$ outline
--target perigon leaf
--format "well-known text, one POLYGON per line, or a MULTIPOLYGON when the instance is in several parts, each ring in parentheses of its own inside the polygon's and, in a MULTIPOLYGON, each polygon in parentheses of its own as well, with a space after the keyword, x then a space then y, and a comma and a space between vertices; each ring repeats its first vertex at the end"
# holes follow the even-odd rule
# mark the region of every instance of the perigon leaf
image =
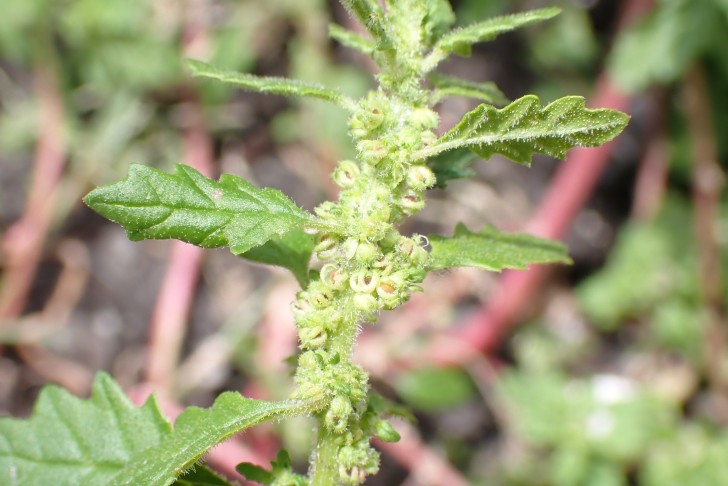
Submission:
POLYGON ((351 109, 355 104, 353 100, 338 91, 324 87, 316 83, 277 77, 263 77, 245 73, 223 70, 197 60, 188 60, 187 63, 194 76, 214 79, 241 87, 248 90, 285 96, 291 96, 312 97, 335 103, 347 109, 351 109))
POLYGON ((472 44, 493 40, 499 35, 533 23, 549 19, 559 14, 561 9, 552 7, 504 16, 491 18, 487 20, 456 29, 442 36, 435 45, 432 52, 425 60, 425 66, 427 71, 434 69, 439 63, 453 53, 463 56, 470 56, 472 44))
POLYGON ((598 146, 612 139, 623 130, 630 118, 623 113, 608 109, 586 109, 583 97, 573 96, 561 98, 542 108, 539 98, 530 94, 517 100, 502 109, 498 109, 485 103, 466 114, 460 122, 432 145, 414 154, 413 159, 428 158, 444 151, 467 146, 485 160, 495 154, 501 154, 518 163, 529 165, 533 154, 538 153, 562 159, 569 150, 577 146, 586 147, 598 146))
POLYGON ((344 46, 358 51, 366 55, 371 55, 374 50, 376 43, 371 39, 362 37, 355 33, 335 24, 329 24, 329 36, 337 41, 344 46))
POLYGON ((241 257, 255 262, 279 266, 290 270, 296 278, 302 288, 307 287, 309 280, 309 262, 314 248, 314 238, 300 228, 296 228, 281 236, 273 238, 264 244, 243 253, 241 257))
POLYGON ((87 205, 103 216, 122 225, 131 240, 174 238, 206 248, 229 246, 234 254, 239 255, 265 243, 275 236, 283 235, 301 226, 308 215, 280 191, 270 188, 258 189, 243 179, 232 175, 222 175, 218 182, 208 179, 191 167, 177 164, 175 174, 170 174, 142 165, 131 165, 127 179, 114 184, 97 188, 84 198, 87 205))
POLYGON ((494 105, 504 105, 508 103, 508 99, 496 85, 492 82, 479 83, 437 73, 433 73, 427 76, 435 89, 431 98, 432 105, 447 97, 456 96, 478 99, 494 105))
POLYGON ((236 392, 225 392, 216 399, 212 407, 205 409, 194 407, 186 409, 175 421, 173 432, 163 442, 148 449, 141 455, 128 462, 116 475, 108 486, 136 485, 155 486, 166 486, 172 484, 176 477, 194 465, 206 451, 235 434, 256 424, 285 416, 289 417, 314 412, 321 406, 316 400, 306 401, 265 402, 246 398, 236 392))
POLYGON ((571 263, 565 247, 560 243, 525 234, 505 234, 490 226, 486 226, 479 233, 473 233, 461 223, 456 226, 453 237, 434 235, 428 235, 432 248, 429 270, 433 270, 463 266, 476 267, 497 272, 507 269, 525 269, 532 264, 555 263, 571 263))
POLYGON ((436 177, 436 187, 445 188, 449 180, 460 178, 472 177, 475 173, 470 167, 477 158, 476 154, 466 148, 460 148, 443 152, 431 158, 427 159, 426 163, 432 170, 436 177))
POLYGON ((154 399, 150 399, 141 407, 135 407, 107 374, 98 374, 94 382, 90 399, 82 400, 55 386, 44 387, 36 402, 32 417, 28 420, 0 418, 0 485, 55 485, 59 486, 106 485, 127 465, 141 457, 145 450, 160 443, 171 434, 172 427, 160 412, 154 399))

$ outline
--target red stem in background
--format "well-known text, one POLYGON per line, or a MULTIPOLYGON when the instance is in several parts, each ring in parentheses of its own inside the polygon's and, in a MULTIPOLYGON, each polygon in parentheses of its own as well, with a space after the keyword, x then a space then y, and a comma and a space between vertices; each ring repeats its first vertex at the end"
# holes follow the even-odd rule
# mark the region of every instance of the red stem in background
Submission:
POLYGON ((3 255, 5 271, 0 289, 0 319, 11 320, 22 314, 26 304, 42 254, 45 239, 53 220, 54 199, 57 187, 62 175, 65 163, 65 144, 63 135, 64 113, 62 98, 58 84, 56 65, 49 56, 40 56, 33 73, 39 113, 38 140, 32 177, 23 214, 6 232, 0 244, 3 255))
MULTIPOLYGON (((200 272, 204 249, 178 241, 172 241, 171 246, 170 257, 150 323, 150 333, 147 357, 146 379, 161 392, 170 392, 174 384, 174 378, 183 344, 190 312, 200 272)), ((191 87, 187 97, 185 113, 188 117, 187 126, 184 132, 184 159, 186 163, 210 178, 213 174, 214 157, 212 141, 204 123, 204 115, 198 98, 191 87)), ((184 51, 187 56, 204 44, 207 38, 206 26, 198 15, 188 15, 188 21, 185 27, 184 51)), ((190 13, 195 12, 205 5, 191 4, 190 13)))

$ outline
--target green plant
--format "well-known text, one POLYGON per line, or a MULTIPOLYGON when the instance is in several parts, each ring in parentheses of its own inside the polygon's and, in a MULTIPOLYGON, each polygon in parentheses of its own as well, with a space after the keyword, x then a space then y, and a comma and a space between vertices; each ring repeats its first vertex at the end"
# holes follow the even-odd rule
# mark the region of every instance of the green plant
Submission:
POLYGON ((285 454, 279 454, 270 471, 245 463, 237 469, 251 480, 273 485, 314 485, 359 484, 378 470, 379 456, 369 443, 373 434, 386 441, 397 441, 398 435, 385 418, 397 410, 369 390, 367 373, 350 359, 360 324, 375 321, 380 311, 394 309, 406 301, 430 271, 467 265, 495 271, 538 263, 570 262, 563 245, 526 235, 505 235, 490 226, 474 232, 459 224, 451 237, 400 234, 396 225, 423 208, 427 189, 470 174, 474 154, 486 159, 498 154, 528 166, 534 154, 562 157, 574 146, 597 146, 615 137, 627 123, 626 115, 611 110, 586 108, 582 97, 565 97, 543 107, 538 97, 527 95, 499 109, 492 104, 504 101, 495 87, 431 74, 450 54, 468 55, 472 45, 526 25, 556 16, 558 9, 545 9, 487 20, 451 31, 455 18, 446 0, 397 0, 382 5, 374 0, 341 0, 349 12, 363 24, 370 38, 332 26, 331 37, 367 55, 379 66, 379 87, 358 101, 318 84, 229 72, 193 60, 188 64, 194 74, 266 93, 317 98, 338 105, 349 113, 349 130, 358 150, 356 160, 342 160, 332 176, 342 190, 337 202, 324 202, 309 214, 281 192, 270 188, 260 189, 238 177, 225 174, 216 182, 181 164, 172 175, 141 165, 131 166, 126 180, 94 190, 84 199, 92 209, 123 226, 132 240, 174 238, 208 248, 223 247, 248 260, 286 267, 303 287, 292 304, 302 350, 295 376, 296 388, 286 402, 262 402, 227 391, 208 409, 188 408, 171 428, 152 399, 140 408, 133 407, 110 377, 99 374, 90 400, 81 400, 53 387, 43 390, 31 420, 0 420, 0 473, 3 484, 229 484, 197 464, 206 451, 233 434, 263 421, 306 414, 318 419, 318 435, 307 479, 293 472, 285 454), (485 100, 442 136, 437 137, 438 115, 432 108, 446 96, 464 96, 485 100), (312 255, 323 264, 318 271, 309 268, 312 255))

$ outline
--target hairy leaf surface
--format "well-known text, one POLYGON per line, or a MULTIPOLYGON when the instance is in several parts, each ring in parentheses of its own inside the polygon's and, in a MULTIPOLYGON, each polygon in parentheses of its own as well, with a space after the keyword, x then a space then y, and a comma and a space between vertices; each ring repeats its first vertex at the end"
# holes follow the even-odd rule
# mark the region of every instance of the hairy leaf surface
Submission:
POLYGON ((378 43, 385 45, 391 43, 385 25, 386 19, 380 5, 374 0, 341 0, 342 5, 362 24, 378 43))
POLYGON ((598 146, 612 139, 622 131, 630 118, 621 112, 608 109, 586 109, 583 97, 573 96, 561 98, 542 108, 539 98, 532 94, 516 100, 501 110, 484 103, 466 114, 461 121, 433 145, 413 155, 415 159, 429 157, 444 151, 466 146, 485 159, 495 154, 501 154, 518 163, 529 165, 533 154, 538 153, 562 159, 569 150, 577 146, 586 147, 598 146))
POLYGON ((24 485, 90 486, 107 484, 128 464, 137 460, 142 453, 150 447, 161 443, 171 432, 171 426, 162 415, 153 399, 148 400, 142 407, 135 407, 109 375, 99 374, 94 383, 90 400, 83 400, 58 387, 48 386, 43 389, 35 405, 32 417, 27 420, 0 418, 0 484, 11 486, 24 485))
POLYGON ((435 45, 433 51, 425 62, 427 70, 431 70, 440 62, 453 53, 463 56, 470 56, 472 44, 493 40, 499 35, 533 23, 549 19, 559 14, 561 9, 552 7, 493 18, 456 29, 444 35, 435 45))
POLYGON ((187 60, 188 65, 194 76, 209 78, 241 87, 247 90, 286 96, 296 96, 316 98, 335 103, 346 108, 354 107, 354 101, 338 91, 327 88, 319 84, 286 78, 257 76, 250 74, 224 70, 217 68, 206 63, 194 60, 187 60))
POLYGON ((108 485, 112 486, 131 485, 166 486, 171 484, 180 473, 190 468, 209 449, 244 429, 262 422, 285 416, 292 416, 314 411, 318 405, 314 402, 289 401, 277 402, 266 402, 246 398, 236 392, 225 392, 216 399, 212 407, 205 409, 194 407, 186 409, 175 421, 173 432, 163 442, 148 449, 134 461, 127 463, 108 485))
POLYGON ((525 234, 505 234, 490 226, 486 226, 479 233, 473 233, 461 223, 456 226, 453 237, 446 237, 439 235, 428 235, 432 248, 429 270, 433 270, 463 266, 477 267, 492 271, 499 272, 505 269, 525 269, 532 264, 555 263, 571 263, 565 247, 559 243, 525 234))
POLYGON ((26 420, 10 418, 0 419, 0 484, 10 486, 50 484, 64 486, 128 485, 165 486, 172 484, 182 475, 179 485, 222 485, 227 483, 216 481, 215 476, 201 468, 196 472, 191 472, 195 463, 206 451, 237 432, 260 422, 284 416, 296 415, 316 409, 316 402, 265 402, 245 398, 235 392, 222 393, 210 409, 188 408, 179 416, 173 430, 152 398, 141 407, 135 407, 109 375, 100 373, 94 383, 91 398, 86 401, 54 386, 44 388, 36 404, 32 417, 26 420))
POLYGON ((496 85, 492 82, 479 83, 437 73, 433 73, 427 76, 435 89, 432 99, 433 103, 437 103, 444 98, 452 96, 458 96, 477 99, 496 105, 504 105, 508 103, 508 99, 496 85))
POLYGON ((229 246, 233 254, 240 254, 301 226, 308 215, 280 191, 269 188, 259 189, 237 176, 223 175, 218 182, 208 179, 191 167, 177 164, 175 174, 170 174, 142 165, 131 165, 127 179, 114 184, 98 188, 86 196, 84 200, 90 207, 103 216, 122 225, 131 240, 174 238, 206 248, 229 246))
POLYGON ((242 254, 243 258, 260 263, 280 266, 291 271, 303 289, 309 283, 308 268, 314 245, 314 238, 300 228, 296 228, 281 236, 273 238, 261 246, 252 249, 242 254))
POLYGON ((335 24, 329 24, 329 36, 337 41, 344 46, 358 51, 366 55, 371 55, 374 50, 376 43, 371 39, 365 38, 353 32, 335 24))

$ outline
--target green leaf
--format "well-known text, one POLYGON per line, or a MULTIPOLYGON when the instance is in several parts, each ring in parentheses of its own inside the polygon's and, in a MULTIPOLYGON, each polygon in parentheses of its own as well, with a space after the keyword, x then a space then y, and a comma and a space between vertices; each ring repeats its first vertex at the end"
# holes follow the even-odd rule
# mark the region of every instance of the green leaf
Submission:
POLYGON ((476 267, 498 272, 504 269, 526 269, 531 264, 554 263, 571 263, 565 247, 559 243, 524 234, 505 234, 490 226, 486 226, 479 233, 472 233, 461 223, 456 226, 453 237, 434 235, 428 235, 432 248, 429 270, 434 270, 460 266, 476 267))
POLYGON ((180 473, 193 466, 206 451, 235 434, 256 424, 286 416, 292 416, 315 412, 320 405, 317 401, 298 401, 266 402, 246 398, 235 392, 225 392, 217 398, 211 408, 203 409, 192 407, 185 410, 176 420, 172 434, 161 443, 148 449, 141 455, 128 462, 109 484, 111 486, 131 485, 164 486, 171 484, 180 473))
POLYGON ((371 55, 375 48, 376 44, 372 39, 368 39, 360 36, 355 33, 335 24, 329 24, 329 36, 344 46, 358 51, 366 55, 371 55))
POLYGON ((462 370, 456 369, 425 368, 402 374, 395 383, 395 388, 397 392, 409 405, 428 412, 437 412, 447 410, 462 404, 469 400, 474 394, 475 390, 469 377, 462 370))
POLYGON ((424 22, 426 37, 426 45, 430 47, 445 34, 456 21, 456 17, 448 0, 426 0, 426 5, 427 13, 424 22))
POLYGON ((102 373, 95 378, 90 399, 83 400, 58 387, 50 386, 43 388, 36 402, 32 417, 28 420, 0 418, 0 485, 48 485, 67 486, 108 484, 125 466, 141 457, 145 450, 162 442, 171 432, 171 426, 160 412, 154 399, 150 398, 142 407, 137 408, 131 403, 111 377, 102 373))
POLYGON ((270 484, 273 480, 273 474, 268 470, 260 466, 250 463, 241 463, 236 466, 236 471, 248 480, 251 481, 266 485, 270 484))
POLYGON ((347 109, 353 109, 355 102, 351 99, 338 91, 330 89, 316 83, 277 77, 264 77, 224 70, 212 66, 206 63, 194 60, 187 60, 188 65, 194 76, 214 79, 241 87, 247 90, 286 96, 296 96, 317 98, 337 104, 347 109))
POLYGON ((246 259, 260 263, 280 266, 289 270, 293 273, 302 288, 307 287, 309 280, 309 261, 311 257, 314 245, 314 238, 306 233, 302 228, 296 228, 280 237, 275 237, 259 247, 254 248, 244 253, 240 256, 246 259))
POLYGON ((518 163, 529 165, 533 154, 538 153, 562 159, 570 149, 578 146, 587 147, 598 146, 612 139, 623 130, 630 118, 623 113, 608 109, 586 109, 583 97, 573 96, 561 98, 542 108, 539 98, 532 94, 516 100, 501 110, 484 103, 466 114, 461 121, 434 144, 414 154, 413 158, 420 160, 454 148, 467 147, 486 160, 495 154, 501 154, 518 163))
POLYGON ((431 73, 428 77, 435 90, 432 96, 432 103, 435 104, 447 97, 456 96, 478 99, 494 105, 504 105, 508 103, 508 99, 493 82, 478 83, 436 73, 431 73))
POLYGON ((234 486, 234 484, 224 479, 205 467, 198 465, 196 465, 193 469, 187 472, 181 477, 174 482, 173 486, 234 486))
POLYGON ((174 238, 206 248, 229 246, 234 254, 238 255, 301 226, 308 216, 280 191, 270 188, 258 189, 243 179, 232 175, 224 175, 216 182, 203 176, 193 168, 177 164, 175 173, 171 175, 143 165, 131 165, 126 180, 96 189, 83 198, 87 205, 103 216, 122 225, 131 240, 174 238))
POLYGON ((453 53, 463 56, 469 56, 473 44, 495 39, 498 35, 509 32, 529 24, 549 19, 559 14, 561 9, 553 7, 499 17, 495 17, 487 20, 456 29, 445 35, 436 43, 432 52, 425 61, 426 70, 431 70, 440 62, 453 53))
POLYGON ((386 45, 391 43, 384 24, 385 20, 384 14, 379 4, 374 0, 341 0, 342 4, 350 14, 354 16, 380 44, 386 45))
POLYGON ((445 188, 449 180, 460 178, 466 178, 471 177, 476 173, 468 167, 477 159, 477 155, 465 147, 453 150, 446 151, 426 160, 426 164, 432 169, 436 176, 436 187, 445 188))

